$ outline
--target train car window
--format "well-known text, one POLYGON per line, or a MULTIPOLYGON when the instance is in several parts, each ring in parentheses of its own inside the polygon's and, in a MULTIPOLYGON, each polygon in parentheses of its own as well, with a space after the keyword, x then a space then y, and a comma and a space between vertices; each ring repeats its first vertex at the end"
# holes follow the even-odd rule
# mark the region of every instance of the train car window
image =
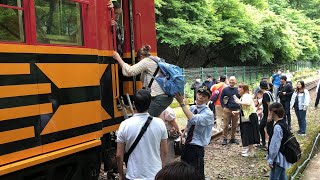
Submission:
POLYGON ((0 0, 0 42, 25 42, 25 34, 24 30, 23 13, 22 0, 0 0))
POLYGON ((37 42, 44 44, 55 44, 70 45, 83 46, 83 39, 81 15, 81 4, 77 2, 73 2, 65 0, 36 0, 35 3, 36 16, 37 42))

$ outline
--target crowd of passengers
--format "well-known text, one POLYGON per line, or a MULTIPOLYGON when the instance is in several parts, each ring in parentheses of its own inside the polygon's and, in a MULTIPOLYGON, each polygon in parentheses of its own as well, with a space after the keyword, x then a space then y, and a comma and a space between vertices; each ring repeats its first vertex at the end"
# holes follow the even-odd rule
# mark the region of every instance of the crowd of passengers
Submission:
POLYGON ((259 86, 251 92, 248 85, 241 83, 237 84, 236 76, 220 76, 219 81, 215 82, 210 75, 203 83, 197 78, 191 88, 195 91, 194 104, 185 104, 184 94, 177 93, 174 97, 167 96, 156 81, 151 82, 158 64, 150 58, 150 46, 144 46, 137 52, 138 63, 133 65, 126 64, 116 51, 113 58, 121 65, 123 76, 135 76, 141 74, 140 78, 146 88, 137 91, 133 98, 133 103, 135 111, 134 115, 121 123, 118 131, 117 142, 117 160, 120 179, 205 179, 204 168, 204 162, 205 148, 210 142, 212 134, 221 131, 223 136, 222 146, 229 144, 240 144, 236 136, 237 128, 240 124, 241 143, 243 148, 240 154, 244 157, 255 157, 255 149, 261 149, 267 151, 266 161, 270 167, 270 179, 286 179, 285 169, 289 168, 291 164, 287 162, 284 156, 279 150, 283 134, 282 129, 274 124, 278 121, 284 121, 292 130, 290 109, 294 109, 299 125, 297 135, 306 136, 306 117, 307 109, 310 103, 310 95, 303 81, 298 81, 293 89, 292 80, 293 75, 288 71, 285 75, 280 69, 269 78, 262 78, 259 86), (169 106, 175 97, 187 120, 187 126, 182 128, 177 125, 175 111, 169 106), (176 159, 174 147, 176 138, 183 144, 180 162, 176 159), (140 140, 136 141, 142 129, 146 129, 140 140), (126 166, 126 173, 124 169, 124 162, 127 158, 126 166), (129 156, 124 154, 130 152, 129 156), (231 127, 231 131, 227 130, 231 127))

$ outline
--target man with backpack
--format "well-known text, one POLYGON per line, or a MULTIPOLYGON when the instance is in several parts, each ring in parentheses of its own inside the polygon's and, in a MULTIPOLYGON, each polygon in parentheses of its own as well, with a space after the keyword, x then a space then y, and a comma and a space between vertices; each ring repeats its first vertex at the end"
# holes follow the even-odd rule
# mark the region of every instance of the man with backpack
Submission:
POLYGON ((222 91, 226 85, 226 76, 220 76, 220 83, 216 84, 214 84, 211 88, 212 96, 211 94, 210 100, 215 105, 216 123, 216 129, 217 131, 221 131, 222 130, 222 126, 223 110, 221 106, 220 99, 219 101, 221 94, 222 91))
POLYGON ((273 121, 268 122, 268 111, 269 105, 273 103, 274 101, 272 94, 268 90, 268 83, 264 81, 261 81, 260 84, 260 88, 263 94, 262 100, 263 112, 263 116, 261 120, 260 119, 259 129, 261 137, 261 143, 258 147, 263 149, 265 150, 267 149, 266 144, 266 140, 265 127, 267 127, 267 131, 268 135, 271 131, 273 126, 273 121))
POLYGON ((273 119, 275 122, 275 124, 272 131, 269 135, 270 137, 268 149, 267 162, 270 168, 271 168, 270 177, 271 180, 275 179, 279 179, 283 180, 287 179, 286 173, 286 169, 288 169, 291 165, 291 164, 296 162, 300 159, 301 155, 301 151, 300 146, 296 139, 289 130, 287 125, 283 118, 285 114, 283 106, 279 103, 274 103, 269 106, 269 119, 273 119))
POLYGON ((290 103, 292 95, 294 91, 292 85, 289 83, 287 83, 287 77, 283 75, 283 76, 280 77, 281 82, 281 86, 280 84, 278 95, 280 99, 280 102, 283 106, 285 110, 285 115, 283 118, 283 120, 287 122, 288 125, 290 130, 291 130, 291 120, 290 107, 290 103))

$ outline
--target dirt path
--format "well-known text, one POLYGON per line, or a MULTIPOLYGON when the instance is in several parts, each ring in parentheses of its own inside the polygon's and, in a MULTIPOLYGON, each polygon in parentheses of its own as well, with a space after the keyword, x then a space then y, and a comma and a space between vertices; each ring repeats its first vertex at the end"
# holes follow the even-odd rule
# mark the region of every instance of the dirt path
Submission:
POLYGON ((300 179, 303 180, 317 180, 319 179, 320 171, 320 151, 310 162, 306 169, 304 170, 303 174, 300 179))

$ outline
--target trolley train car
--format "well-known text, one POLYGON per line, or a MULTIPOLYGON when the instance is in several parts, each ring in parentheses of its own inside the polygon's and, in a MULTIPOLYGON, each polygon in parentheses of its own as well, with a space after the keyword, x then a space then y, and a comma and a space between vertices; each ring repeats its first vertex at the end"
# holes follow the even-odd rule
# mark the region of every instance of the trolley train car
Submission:
MULTIPOLYGON (((117 129, 124 118, 123 112, 119 107, 118 98, 127 94, 132 95, 141 83, 134 78, 123 77, 118 65, 112 58, 115 45, 115 32, 111 22, 113 15, 113 9, 108 8, 108 0, 0 0, 0 179, 98 179, 101 161, 105 161, 105 170, 111 169, 112 150, 115 144, 111 134, 117 129)), ((136 51, 144 44, 151 44, 153 51, 156 55, 156 40, 154 4, 153 0, 119 0, 123 11, 122 19, 124 42, 122 46, 124 60, 129 63, 134 64, 136 51)))

